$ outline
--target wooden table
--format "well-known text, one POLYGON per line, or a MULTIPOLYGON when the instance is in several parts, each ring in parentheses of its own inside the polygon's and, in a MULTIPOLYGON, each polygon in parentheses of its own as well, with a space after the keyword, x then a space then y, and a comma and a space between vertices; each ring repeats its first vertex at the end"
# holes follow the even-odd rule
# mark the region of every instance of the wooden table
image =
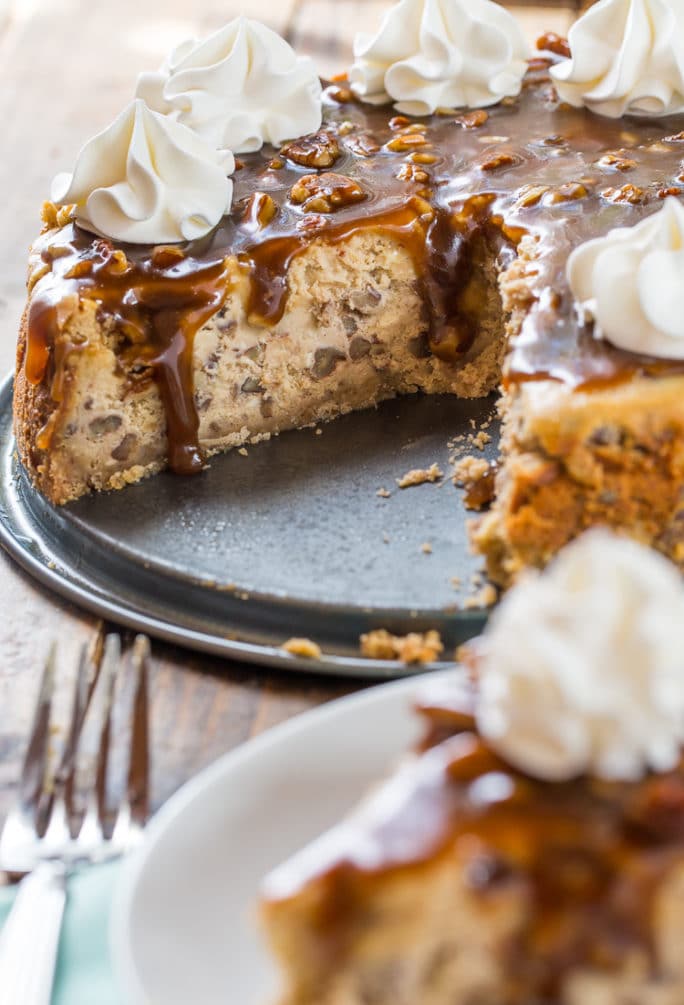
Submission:
MULTIPOLYGON (((11 370, 15 333, 23 302, 26 252, 39 227, 39 210, 55 171, 69 169, 81 144, 114 117, 131 97, 137 72, 156 67, 170 47, 187 37, 206 35, 243 9, 286 35, 299 51, 312 53, 323 75, 346 68, 354 32, 377 23, 387 0, 252 0, 248 3, 189 0, 0 0, 0 115, 3 143, 0 159, 0 233, 4 235, 0 252, 0 374, 11 370)), ((350 682, 272 673, 155 644, 152 681, 153 805, 158 807, 179 785, 219 755, 278 722, 351 689, 350 682)), ((96 619, 57 598, 25 577, 0 551, 0 819, 6 811, 21 758, 39 674, 50 640, 57 637, 65 666, 96 629, 96 619)), ((565 32, 572 15, 570 0, 566 8, 519 6, 517 10, 531 36, 545 28, 565 32)))

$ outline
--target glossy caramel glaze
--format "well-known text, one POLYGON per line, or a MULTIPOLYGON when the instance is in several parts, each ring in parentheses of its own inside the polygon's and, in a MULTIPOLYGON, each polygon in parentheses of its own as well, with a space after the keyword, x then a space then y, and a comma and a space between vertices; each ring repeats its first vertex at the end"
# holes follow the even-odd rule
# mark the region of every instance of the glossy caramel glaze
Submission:
MULTIPOLYGON (((326 88, 322 133, 287 145, 280 152, 267 147, 238 161, 233 207, 216 230, 202 240, 168 249, 113 244, 70 225, 44 234, 35 250, 50 270, 35 286, 30 310, 26 375, 34 384, 49 378, 54 400, 60 396, 60 361, 68 346, 54 353, 69 294, 96 300, 101 318, 110 321, 120 336, 120 355, 127 374, 151 374, 158 381, 167 416, 170 466, 191 472, 202 466, 193 396, 191 363, 193 335, 223 304, 230 284, 227 259, 250 277, 249 311, 252 322, 275 324, 285 309, 289 263, 316 239, 339 243, 365 228, 391 235, 412 254, 425 304, 429 351, 456 366, 477 332, 483 285, 471 250, 484 244, 502 268, 511 261, 520 240, 526 233, 538 239, 530 309, 507 363, 507 382, 552 377, 576 388, 621 381, 634 375, 684 371, 684 364, 631 355, 594 338, 591 328, 578 322, 565 279, 565 263, 572 247, 615 226, 631 225, 658 208, 666 193, 684 193, 684 119, 612 120, 559 105, 547 71, 553 55, 532 61, 521 96, 486 111, 447 114, 411 120, 355 100, 343 84, 326 88)), ((43 432, 43 445, 49 445, 49 428, 43 432)))
POLYGON ((629 784, 582 778, 566 783, 545 783, 515 770, 495 754, 477 734, 473 713, 473 694, 454 676, 453 684, 443 683, 418 707, 427 728, 416 758, 405 763, 363 810, 277 871, 267 883, 266 897, 282 901, 298 895, 309 883, 323 883, 326 895, 317 894, 316 929, 331 955, 330 966, 343 963, 345 938, 358 917, 361 927, 372 908, 373 883, 392 872, 416 869, 455 853, 474 894, 518 893, 524 912, 522 925, 501 962, 508 986, 501 1005, 528 1005, 532 1002, 557 1003, 567 972, 578 967, 618 972, 633 952, 650 962, 657 977, 653 940, 653 897, 673 865, 684 863, 684 762, 675 771, 629 784))

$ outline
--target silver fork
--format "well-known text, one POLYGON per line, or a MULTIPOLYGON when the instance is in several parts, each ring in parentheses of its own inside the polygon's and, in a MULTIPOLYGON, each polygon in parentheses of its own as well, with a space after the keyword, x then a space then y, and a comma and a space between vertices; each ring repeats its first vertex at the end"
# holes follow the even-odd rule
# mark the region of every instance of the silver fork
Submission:
POLYGON ((106 787, 111 717, 116 679, 122 666, 120 638, 112 633, 101 642, 94 660, 84 645, 72 694, 69 726, 58 766, 52 778, 48 769, 51 709, 56 685, 56 645, 52 647, 45 666, 19 785, 18 797, 0 836, 0 868, 11 874, 26 874, 19 886, 13 909, 0 935, 0 1005, 46 1005, 50 1003, 69 874, 82 865, 110 860, 127 852, 138 842, 148 815, 147 669, 150 642, 143 635, 136 638, 131 652, 132 694, 126 791, 119 804, 111 836, 105 835, 106 787), (85 811, 76 835, 72 835, 69 822, 77 765, 81 768, 78 778, 85 797, 85 811), (87 737, 94 741, 94 756, 83 763, 79 745, 87 737))

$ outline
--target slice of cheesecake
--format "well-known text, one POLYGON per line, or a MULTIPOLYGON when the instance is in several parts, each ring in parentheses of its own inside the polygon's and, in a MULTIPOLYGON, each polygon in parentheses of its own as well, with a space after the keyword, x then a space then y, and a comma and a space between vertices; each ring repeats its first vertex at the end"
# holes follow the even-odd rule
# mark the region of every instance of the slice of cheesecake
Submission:
POLYGON ((677 569, 636 545, 595 530, 567 548, 545 574, 521 581, 504 598, 483 638, 470 647, 471 679, 463 669, 424 688, 418 710, 425 723, 424 741, 347 819, 267 876, 262 889, 262 921, 284 977, 283 1005, 680 1005, 684 1000, 684 757, 684 686, 678 654, 684 639, 684 599, 677 569))
POLYGON ((485 396, 505 377, 503 453, 493 509, 479 521, 473 536, 493 579, 506 585, 528 566, 541 566, 566 542, 593 523, 619 527, 684 563, 684 526, 680 488, 684 458, 684 362, 625 351, 595 337, 591 325, 579 318, 564 272, 569 252, 588 239, 637 223, 659 209, 667 195, 684 193, 682 118, 610 119, 561 103, 548 73, 556 57, 548 51, 531 63, 520 94, 490 108, 413 118, 359 101, 343 81, 325 88, 323 128, 314 135, 238 158, 232 209, 205 239, 171 245, 128 245, 94 236, 76 226, 67 207, 46 206, 43 233, 32 248, 28 304, 19 340, 15 389, 15 427, 20 458, 37 486, 53 502, 62 504, 92 489, 119 488, 168 466, 181 473, 197 472, 217 452, 411 392, 485 396))
POLYGON ((540 782, 510 768, 477 734, 469 701, 454 680, 453 692, 426 698, 422 712, 430 726, 427 746, 408 760, 350 818, 269 876, 264 887, 263 917, 287 985, 282 1005, 595 1005, 679 1005, 684 999, 684 964, 680 950, 684 919, 684 767, 634 783, 616 785, 585 779, 564 783, 540 782))

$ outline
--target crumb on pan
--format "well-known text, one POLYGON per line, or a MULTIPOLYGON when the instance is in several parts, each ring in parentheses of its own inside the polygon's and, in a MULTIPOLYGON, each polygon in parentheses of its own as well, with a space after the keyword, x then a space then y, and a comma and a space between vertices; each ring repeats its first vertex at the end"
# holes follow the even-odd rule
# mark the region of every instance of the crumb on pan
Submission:
POLYGON ((322 651, 319 645, 310 639, 294 637, 284 643, 281 648, 285 651, 294 656, 315 660, 320 659, 322 655, 322 651))
POLYGON ((432 630, 422 633, 415 632, 402 636, 396 636, 384 629, 377 629, 361 636, 360 642, 362 655, 368 659, 391 660, 398 660, 405 663, 429 663, 434 661, 445 651, 439 632, 432 630))
POLYGON ((397 482, 398 486, 402 489, 426 483, 433 483, 438 481, 443 477, 443 473, 437 463, 433 463, 428 469, 413 469, 405 473, 397 482))
POLYGON ((473 595, 465 599, 464 604, 464 609, 478 609, 490 607, 496 602, 498 594, 496 589, 490 582, 480 589, 473 595))

